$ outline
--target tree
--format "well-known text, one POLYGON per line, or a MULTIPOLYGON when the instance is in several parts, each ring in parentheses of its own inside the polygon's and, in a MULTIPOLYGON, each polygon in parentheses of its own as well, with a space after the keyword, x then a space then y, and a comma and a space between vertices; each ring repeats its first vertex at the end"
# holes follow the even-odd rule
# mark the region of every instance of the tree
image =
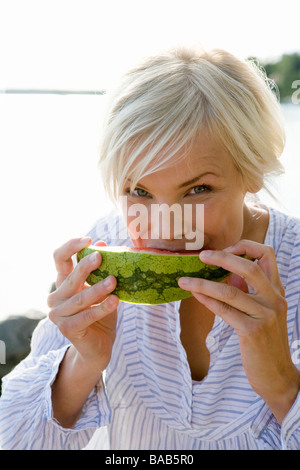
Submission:
POLYGON ((281 102, 290 100, 293 93, 295 91, 292 87, 293 82, 300 79, 300 53, 295 52, 291 54, 283 54, 277 62, 266 62, 260 61, 256 58, 248 58, 252 60, 254 59, 258 64, 261 67, 266 71, 267 76, 275 82, 278 88, 280 94, 280 98, 281 102))

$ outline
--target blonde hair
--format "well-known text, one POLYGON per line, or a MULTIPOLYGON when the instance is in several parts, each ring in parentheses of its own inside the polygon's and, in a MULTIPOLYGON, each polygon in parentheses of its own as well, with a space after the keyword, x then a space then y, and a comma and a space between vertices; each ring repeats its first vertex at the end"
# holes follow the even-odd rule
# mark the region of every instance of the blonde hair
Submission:
POLYGON ((160 169, 175 164, 174 156, 184 157, 194 138, 203 130, 208 130, 211 135, 219 137, 231 155, 250 192, 255 192, 265 186, 266 178, 271 175, 281 173, 283 169, 279 159, 285 144, 284 125, 278 98, 272 89, 272 83, 254 62, 239 59, 227 51, 216 49, 209 52, 181 48, 148 58, 124 75, 115 91, 111 94, 103 124, 99 163, 105 188, 113 200, 117 201, 129 177, 132 190, 141 178, 160 169))

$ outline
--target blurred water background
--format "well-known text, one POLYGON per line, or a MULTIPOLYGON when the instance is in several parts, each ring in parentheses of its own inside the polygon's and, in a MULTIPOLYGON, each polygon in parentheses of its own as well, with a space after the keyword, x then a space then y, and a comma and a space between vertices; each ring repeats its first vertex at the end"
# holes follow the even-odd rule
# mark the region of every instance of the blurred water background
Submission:
MULTIPOLYGON (((102 111, 106 95, 0 94, 0 191, 1 211, 0 252, 0 320, 12 314, 22 314, 32 309, 47 312, 46 299, 52 283, 55 279, 55 270, 52 255, 54 249, 70 238, 83 235, 87 232, 97 219, 111 208, 111 204, 104 195, 97 166, 97 152, 102 111)), ((288 103, 282 105, 286 123, 287 143, 282 159, 287 173, 278 179, 272 190, 279 201, 274 201, 265 193, 260 194, 263 200, 280 209, 300 217, 300 105, 288 103)))

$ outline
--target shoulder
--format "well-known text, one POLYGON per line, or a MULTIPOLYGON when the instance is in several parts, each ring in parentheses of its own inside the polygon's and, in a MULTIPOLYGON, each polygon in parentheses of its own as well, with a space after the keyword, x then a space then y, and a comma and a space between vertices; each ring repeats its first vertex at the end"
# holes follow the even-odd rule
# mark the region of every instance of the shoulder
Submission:
POLYGON ((287 323, 288 333, 291 343, 293 338, 299 339, 300 317, 299 313, 300 299, 300 218, 287 214, 274 209, 269 209, 270 217, 268 236, 269 238, 268 243, 274 247, 279 275, 285 291, 285 296, 288 303, 287 323))
POLYGON ((287 295, 292 295, 297 303, 300 297, 300 220, 299 218, 269 207, 270 220, 269 218, 269 226, 266 238, 265 243, 272 246, 274 248, 279 274, 287 295))
POLYGON ((300 218, 289 214, 285 213, 273 208, 268 208, 270 216, 269 221, 269 227, 266 242, 274 247, 276 253, 281 251, 283 249, 286 251, 291 253, 298 250, 300 253, 300 218))

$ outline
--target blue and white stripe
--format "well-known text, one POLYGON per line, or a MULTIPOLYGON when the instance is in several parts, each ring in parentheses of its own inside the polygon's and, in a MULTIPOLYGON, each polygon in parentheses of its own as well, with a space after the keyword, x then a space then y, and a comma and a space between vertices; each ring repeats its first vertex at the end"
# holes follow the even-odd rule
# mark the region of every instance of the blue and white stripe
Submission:
MULTIPOLYGON (((4 379, 3 394, 0 400, 0 446, 5 449, 152 449, 182 450, 203 449, 300 449, 300 395, 280 426, 268 407, 250 387, 242 366, 237 335, 231 327, 217 316, 207 340, 207 346, 210 351, 210 366, 208 375, 200 382, 192 381, 186 354, 180 340, 179 302, 154 306, 125 304, 121 302, 118 310, 118 328, 111 361, 106 371, 104 379, 91 393, 86 403, 81 417, 73 429, 63 429, 52 416, 51 397, 51 385, 55 378, 61 361, 69 344, 54 325, 47 319, 43 320, 34 332, 31 354, 4 379)), ((265 243, 274 247, 280 274, 285 289, 289 308, 287 322, 290 346, 300 338, 300 324, 298 310, 300 295, 300 221, 270 208, 270 221, 265 243)), ((127 245, 131 242, 117 235, 125 230, 118 218, 99 221, 90 233, 94 241, 101 239, 112 245, 127 245)))

